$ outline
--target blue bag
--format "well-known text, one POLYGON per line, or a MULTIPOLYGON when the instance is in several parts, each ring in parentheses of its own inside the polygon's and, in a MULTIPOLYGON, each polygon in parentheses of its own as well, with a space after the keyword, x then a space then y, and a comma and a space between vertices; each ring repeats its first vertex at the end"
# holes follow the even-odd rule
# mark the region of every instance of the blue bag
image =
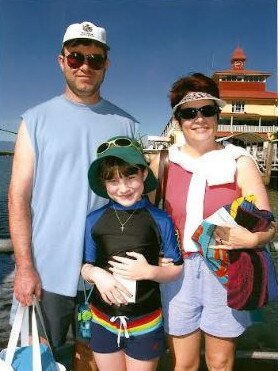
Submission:
MULTIPOLYGON (((18 347, 15 351, 12 363, 12 369, 15 371, 33 371, 32 362, 33 354, 32 346, 18 347)), ((45 344, 40 344, 40 353, 41 357, 42 371, 58 371, 60 366, 57 366, 55 360, 49 347, 45 344)), ((5 350, 0 353, 1 359, 5 360, 7 351, 5 350)), ((1 371, 1 365, 0 368, 1 371)))
POLYGON ((16 371, 66 371, 66 368, 62 365, 56 362, 53 355, 50 347, 46 344, 40 344, 39 340, 35 310, 36 309, 43 327, 44 328, 43 320, 38 303, 34 300, 32 308, 32 345, 29 345, 29 307, 24 307, 19 304, 16 312, 7 348, 0 353, 1 362, 0 367, 4 369, 16 371), (21 332, 21 346, 17 347, 19 336, 21 332))

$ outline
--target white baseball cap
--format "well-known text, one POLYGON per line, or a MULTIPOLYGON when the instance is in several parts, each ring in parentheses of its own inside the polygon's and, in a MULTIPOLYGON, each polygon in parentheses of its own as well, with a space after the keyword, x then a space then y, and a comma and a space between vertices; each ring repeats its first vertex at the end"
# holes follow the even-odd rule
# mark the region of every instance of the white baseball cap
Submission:
POLYGON ((106 42, 106 31, 104 28, 96 26, 96 25, 90 22, 86 21, 79 23, 71 24, 67 29, 64 35, 63 40, 63 44, 68 41, 70 40, 77 39, 90 39, 96 41, 101 44, 108 50, 110 49, 106 42))
POLYGON ((174 106, 172 112, 174 113, 177 109, 180 106, 187 102, 210 99, 214 101, 220 108, 223 108, 226 104, 226 102, 225 101, 210 94, 205 92, 197 92, 193 91, 195 92, 190 92, 185 95, 181 100, 181 101, 174 106))

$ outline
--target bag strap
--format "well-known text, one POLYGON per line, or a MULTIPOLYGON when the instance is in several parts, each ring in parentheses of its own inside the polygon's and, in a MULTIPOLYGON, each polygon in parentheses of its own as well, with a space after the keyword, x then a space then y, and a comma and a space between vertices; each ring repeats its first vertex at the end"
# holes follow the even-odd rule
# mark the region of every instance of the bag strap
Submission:
POLYGON ((160 155, 158 173, 158 186, 156 192, 155 199, 155 203, 154 201, 155 206, 159 206, 160 202, 162 202, 162 209, 166 208, 165 207, 165 198, 167 183, 168 177, 169 161, 169 157, 168 150, 164 149, 160 151, 160 155))
POLYGON ((33 302, 32 309, 32 360, 33 370, 43 371, 42 370, 42 366, 40 348, 39 338, 35 310, 37 302, 33 302))
MULTIPOLYGON (((29 306, 23 306, 19 303, 15 316, 10 335, 5 359, 6 363, 11 366, 13 360, 17 345, 20 333, 23 333, 21 346, 26 346, 30 344, 26 342, 26 335, 27 333, 29 338, 29 306)), ((41 311, 39 304, 34 297, 32 307, 32 364, 33 370, 42 371, 41 356, 40 349, 40 345, 38 332, 36 315, 35 311, 37 311, 41 324, 47 340, 49 344, 47 336, 43 319, 41 311)), ((51 353, 52 351, 50 346, 51 353)))
POLYGON ((91 295, 94 288, 94 286, 92 286, 88 295, 87 297, 86 292, 86 288, 85 281, 83 278, 83 286, 84 298, 86 305, 89 301, 89 299, 91 295))
POLYGON ((21 347, 28 346, 29 344, 29 337, 30 339, 29 332, 29 310, 25 310, 23 314, 23 318, 20 331, 20 337, 21 337, 20 341, 20 345, 21 347))
POLYGON ((51 351, 52 352, 51 346, 50 345, 50 341, 49 341, 45 326, 42 313, 41 310, 40 305, 38 301, 34 299, 34 305, 38 315, 42 328, 43 332, 44 332, 44 336, 48 343, 51 351))
MULTIPOLYGON (((19 303, 15 316, 13 324, 8 343, 5 361, 11 367, 20 334, 23 330, 24 334, 29 333, 29 327, 28 318, 29 306, 23 306, 19 303), (26 328, 28 325, 28 330, 26 328)), ((35 313, 35 300, 32 306, 32 369, 38 371, 42 371, 41 359, 39 339, 38 333, 37 324, 35 313)), ((24 347, 28 344, 25 344, 26 340, 24 340, 24 347)))
MULTIPOLYGON (((55 360, 55 356, 54 356, 53 352, 47 333, 45 326, 43 317, 40 305, 40 301, 39 303, 34 297, 33 307, 32 318, 33 320, 33 312, 34 314, 34 322, 35 320, 34 326, 32 323, 32 333, 34 332, 33 328, 37 328, 37 323, 35 313, 35 309, 37 313, 43 330, 45 339, 47 340, 48 346, 53 358, 53 360, 55 360)), ((56 362, 55 361, 57 370, 62 369, 62 366, 56 362)), ((37 338, 39 348, 40 350, 40 345, 39 336, 37 338)), ((40 361, 41 363, 41 358, 40 351, 39 349, 39 353, 36 353, 40 355, 40 361)), ((38 335, 38 330, 35 329, 35 334, 37 333, 38 335)), ((34 359, 34 354, 33 356, 33 361, 34 359)), ((33 347, 33 351, 34 353, 34 349, 33 347)))
MULTIPOLYGON (((21 347, 28 346, 29 344, 29 337, 30 333, 29 328, 29 315, 30 311, 29 310, 25 310, 23 314, 23 318, 21 327, 20 332, 21 338, 21 342, 20 340, 21 347)), ((39 302, 38 302, 35 298, 33 303, 34 305, 40 321, 44 334, 44 336, 48 342, 49 344, 49 341, 45 327, 43 318, 39 302)))
POLYGON ((23 320, 24 312, 29 310, 29 307, 23 307, 20 303, 17 308, 10 335, 7 347, 7 350, 5 360, 6 363, 11 366, 13 361, 14 355, 16 349, 23 320))

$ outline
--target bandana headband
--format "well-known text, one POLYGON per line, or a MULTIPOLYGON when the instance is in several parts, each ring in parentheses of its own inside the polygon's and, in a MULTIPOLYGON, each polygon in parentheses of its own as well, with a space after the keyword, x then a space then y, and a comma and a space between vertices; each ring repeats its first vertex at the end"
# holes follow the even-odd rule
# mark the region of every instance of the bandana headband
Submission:
POLYGON ((209 99, 215 101, 216 104, 221 108, 223 108, 226 104, 226 102, 208 93, 204 92, 189 92, 184 96, 180 102, 173 107, 173 111, 172 111, 174 114, 177 108, 185 103, 195 101, 201 100, 205 100, 209 99))

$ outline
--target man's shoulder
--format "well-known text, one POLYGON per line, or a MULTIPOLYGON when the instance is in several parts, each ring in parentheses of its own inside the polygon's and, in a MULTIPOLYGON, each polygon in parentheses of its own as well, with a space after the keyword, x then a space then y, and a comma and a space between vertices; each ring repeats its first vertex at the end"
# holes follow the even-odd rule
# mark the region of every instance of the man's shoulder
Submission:
POLYGON ((54 106, 58 104, 61 104, 64 100, 62 95, 60 95, 51 98, 32 107, 26 110, 24 113, 25 114, 33 112, 34 113, 39 112, 43 112, 44 110, 48 110, 50 106, 54 106))

